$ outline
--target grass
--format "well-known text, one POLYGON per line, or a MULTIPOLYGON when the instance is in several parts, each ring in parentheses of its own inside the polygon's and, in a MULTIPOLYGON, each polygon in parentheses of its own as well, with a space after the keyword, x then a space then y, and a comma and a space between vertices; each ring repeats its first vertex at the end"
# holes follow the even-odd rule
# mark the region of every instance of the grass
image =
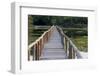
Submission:
POLYGON ((87 51, 88 45, 88 41, 87 28, 63 28, 64 33, 69 37, 80 51, 82 51, 87 52, 88 50, 87 51))
POLYGON ((65 31, 84 31, 88 29, 86 28, 62 28, 64 32, 65 31))
POLYGON ((30 44, 35 41, 38 37, 34 36, 35 37, 30 37, 29 36, 28 41, 29 39, 28 44, 30 44))
MULTIPOLYGON (((37 40, 35 39, 37 39, 47 30, 49 29, 47 28, 42 29, 44 28, 37 28, 29 27, 28 30, 28 45, 29 45, 35 41, 37 40)), ((42 26, 41 25, 41 27, 42 27, 42 26)))
POLYGON ((88 45, 88 36, 77 36, 73 38, 70 39, 74 42, 73 43, 77 46, 77 48, 81 51, 87 52, 88 50, 87 51, 88 45))

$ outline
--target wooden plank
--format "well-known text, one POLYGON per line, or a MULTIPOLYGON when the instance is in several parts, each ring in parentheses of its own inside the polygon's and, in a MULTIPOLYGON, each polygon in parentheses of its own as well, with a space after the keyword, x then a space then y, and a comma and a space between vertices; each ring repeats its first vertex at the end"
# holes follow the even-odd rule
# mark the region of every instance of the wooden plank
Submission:
POLYGON ((48 42, 44 44, 44 47, 42 51, 43 51, 41 56, 40 59, 41 60, 46 60, 59 59, 66 59, 67 57, 65 51, 61 42, 61 37, 59 33, 56 28, 57 27, 54 27, 54 31, 52 32, 51 37, 50 37, 48 42))

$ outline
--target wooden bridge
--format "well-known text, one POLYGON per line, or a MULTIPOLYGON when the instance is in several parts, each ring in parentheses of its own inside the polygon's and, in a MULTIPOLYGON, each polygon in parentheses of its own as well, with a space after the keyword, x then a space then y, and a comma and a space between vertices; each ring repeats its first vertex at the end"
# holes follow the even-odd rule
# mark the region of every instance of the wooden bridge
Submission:
POLYGON ((82 58, 82 57, 78 49, 68 37, 69 36, 66 36, 63 32, 63 31, 60 27, 56 26, 52 26, 52 27, 43 33, 41 37, 40 37, 34 42, 28 46, 28 58, 29 62, 31 60, 49 60, 64 59, 69 59, 82 58))

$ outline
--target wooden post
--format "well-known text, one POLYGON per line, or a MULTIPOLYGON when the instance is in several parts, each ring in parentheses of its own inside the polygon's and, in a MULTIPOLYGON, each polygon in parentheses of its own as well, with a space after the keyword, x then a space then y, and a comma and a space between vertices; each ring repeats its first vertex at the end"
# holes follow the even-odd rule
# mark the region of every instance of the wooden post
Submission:
POLYGON ((67 51, 67 55, 68 57, 69 49, 69 41, 67 39, 66 43, 67 41, 66 45, 67 43, 67 48, 66 46, 67 51))
POLYGON ((64 48, 66 51, 66 38, 64 36, 64 41, 63 39, 64 44, 64 48))
POLYGON ((63 37, 63 45, 65 51, 65 37, 63 37))
POLYGON ((44 35, 44 44, 46 41, 46 35, 44 35))
POLYGON ((46 34, 46 43, 47 41, 48 40, 47 33, 46 34))
POLYGON ((43 45, 42 42, 42 38, 41 40, 41 55, 42 53, 43 45))
POLYGON ((51 35, 51 31, 50 29, 49 36, 50 38, 51 35))
POLYGON ((44 36, 44 39, 43 40, 45 44, 45 34, 44 36))
POLYGON ((47 32, 47 42, 49 40, 48 33, 50 32, 47 32))
POLYGON ((42 39, 43 47, 44 45, 44 35, 42 39))
POLYGON ((67 45, 68 47, 67 43, 67 39, 65 37, 65 43, 66 55, 67 53, 67 45))
POLYGON ((33 59, 31 60, 34 60, 34 45, 32 48, 32 53, 33 59))
POLYGON ((40 38, 39 45, 39 58, 41 55, 41 40, 40 38))
POLYGON ((47 34, 47 40, 46 43, 48 40, 48 31, 47 34))
POLYGON ((42 37, 42 50, 44 47, 44 42, 42 37))
POLYGON ((34 45, 34 60, 36 60, 36 45, 34 45))
POLYGON ((72 59, 72 46, 69 42, 69 54, 68 58, 71 59, 72 59))
POLYGON ((40 53, 39 58, 41 55, 41 38, 40 41, 40 53))
POLYGON ((46 44, 46 33, 44 36, 45 42, 46 44))
POLYGON ((64 47, 64 37, 65 36, 61 35, 61 40, 64 47))
POLYGON ((30 61, 30 48, 28 51, 28 61, 30 61))
POLYGON ((73 47, 73 59, 75 59, 75 51, 73 47))
POLYGON ((48 41, 49 39, 49 32, 51 31, 48 31, 48 41))
POLYGON ((43 43, 45 43, 45 36, 43 36, 43 43))
POLYGON ((36 45, 36 60, 38 60, 38 42, 36 45))
POLYGON ((39 42, 37 42, 37 60, 39 60, 39 42))
POLYGON ((40 56, 40 41, 38 41, 38 59, 40 56))

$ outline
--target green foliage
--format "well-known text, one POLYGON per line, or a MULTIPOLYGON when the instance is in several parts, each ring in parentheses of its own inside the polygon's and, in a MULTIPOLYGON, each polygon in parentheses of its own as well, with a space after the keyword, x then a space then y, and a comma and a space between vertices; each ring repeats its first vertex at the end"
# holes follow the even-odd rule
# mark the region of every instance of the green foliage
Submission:
POLYGON ((41 28, 37 29, 33 28, 35 29, 30 29, 31 32, 28 33, 28 44, 30 44, 36 40, 38 38, 44 33, 44 31, 48 30, 46 29, 39 29, 41 28))
POLYGON ((64 27, 71 28, 69 27, 80 28, 87 27, 88 22, 87 17, 78 17, 64 16, 51 16, 37 15, 29 15, 30 19, 31 18, 31 21, 30 21, 32 25, 43 25, 41 26, 48 25, 58 25, 64 27), (30 17, 30 16, 31 16, 31 17, 30 17))
POLYGON ((36 29, 35 30, 35 25, 32 24, 34 24, 34 20, 37 20, 33 18, 35 17, 31 15, 29 15, 28 18, 28 44, 31 44, 33 42, 43 34, 43 32, 47 30, 47 28, 43 29, 40 28, 36 29))
POLYGON ((81 31, 69 30, 71 31, 66 31, 65 34, 70 37, 81 36, 87 36, 87 31, 81 31))
POLYGON ((63 28, 64 33, 69 37, 70 37, 70 38, 80 51, 82 51, 87 52, 88 50, 87 51, 88 46, 87 48, 88 43, 87 45, 88 37, 87 29, 85 28, 63 28))
POLYGON ((72 40, 76 46, 77 46, 80 51, 88 52, 86 51, 88 51, 87 47, 88 49, 88 36, 77 36, 73 38, 72 39, 72 40))
POLYGON ((70 37, 81 36, 87 36, 87 29, 85 28, 64 28, 63 30, 66 35, 70 37))

